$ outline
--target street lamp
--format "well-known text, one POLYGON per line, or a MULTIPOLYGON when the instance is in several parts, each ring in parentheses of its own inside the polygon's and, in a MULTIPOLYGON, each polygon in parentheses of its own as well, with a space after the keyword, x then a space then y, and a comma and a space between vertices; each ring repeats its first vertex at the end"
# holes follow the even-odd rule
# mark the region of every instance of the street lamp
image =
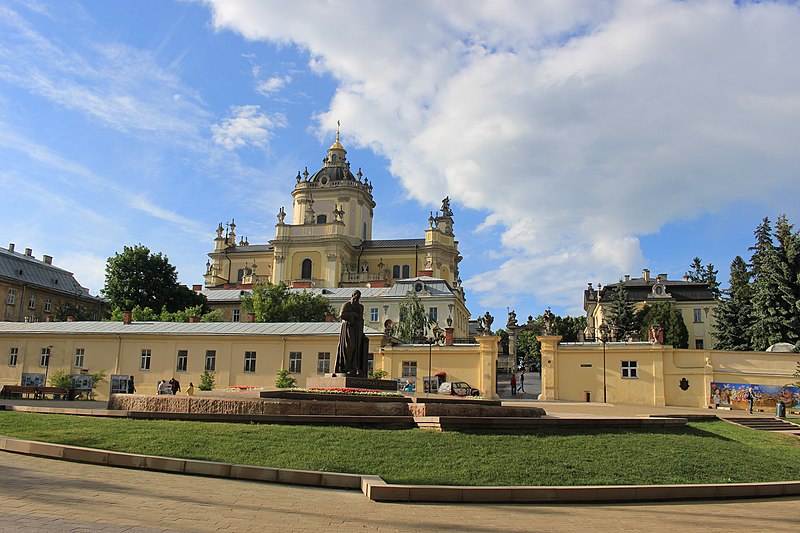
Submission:
POLYGON ((422 341, 429 346, 429 353, 428 376, 426 396, 429 396, 432 385, 432 348, 433 344, 440 344, 444 342, 444 332, 436 323, 431 332, 431 336, 422 338, 422 341))
POLYGON ((49 364, 51 353, 52 345, 48 345, 48 346, 42 349, 42 355, 44 356, 45 364, 45 375, 44 379, 43 386, 47 387, 47 377, 49 369, 49 364))
POLYGON ((603 391, 604 403, 607 403, 607 394, 606 371, 606 344, 608 341, 609 330, 608 326, 604 322, 599 326, 600 340, 603 346, 603 391))

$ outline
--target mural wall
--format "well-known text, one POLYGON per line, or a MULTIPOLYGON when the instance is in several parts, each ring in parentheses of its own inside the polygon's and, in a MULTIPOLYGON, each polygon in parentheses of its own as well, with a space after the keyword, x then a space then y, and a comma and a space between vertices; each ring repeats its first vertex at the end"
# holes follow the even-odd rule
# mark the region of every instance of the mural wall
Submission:
POLYGON ((786 407, 794 407, 800 405, 800 389, 788 386, 784 387, 752 384, 712 382, 710 386, 710 403, 717 406, 728 407, 735 409, 748 410, 748 404, 746 394, 748 388, 752 388, 755 398, 753 407, 764 407, 773 411, 778 401, 783 402, 786 407))

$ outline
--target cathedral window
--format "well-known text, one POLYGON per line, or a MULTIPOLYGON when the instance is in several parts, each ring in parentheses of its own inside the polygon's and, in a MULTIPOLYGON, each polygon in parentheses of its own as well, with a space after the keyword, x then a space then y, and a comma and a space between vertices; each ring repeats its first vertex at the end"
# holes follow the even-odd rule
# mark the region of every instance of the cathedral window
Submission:
POLYGON ((409 278, 410 276, 410 266, 408 265, 403 265, 402 268, 402 277, 405 278, 409 278))
POLYGON ((312 279, 312 260, 307 258, 302 261, 301 268, 301 279, 312 279))
POLYGON ((394 265, 392 269, 392 275, 393 279, 396 279, 400 278, 400 265, 394 265))
POLYGON ((244 274, 244 270, 243 268, 239 268, 237 272, 237 282, 240 283, 242 282, 244 274))
POLYGON ((321 214, 317 216, 317 221, 315 221, 319 224, 322 224, 327 223, 327 215, 323 214, 321 214))

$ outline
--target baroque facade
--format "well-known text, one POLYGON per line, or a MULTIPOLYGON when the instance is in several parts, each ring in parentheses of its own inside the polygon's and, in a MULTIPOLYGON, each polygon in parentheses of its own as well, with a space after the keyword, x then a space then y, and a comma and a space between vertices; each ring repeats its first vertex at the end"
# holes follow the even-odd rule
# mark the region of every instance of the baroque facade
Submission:
POLYGON ((586 340, 599 339, 599 328, 603 324, 605 315, 612 304, 617 286, 621 284, 625 287, 629 299, 638 311, 646 305, 660 302, 669 302, 681 313, 689 334, 689 349, 710 349, 714 344, 713 332, 715 312, 718 302, 710 291, 707 283, 689 281, 687 277, 682 280, 668 280, 666 273, 651 277, 649 269, 643 269, 642 278, 632 278, 627 275, 619 282, 602 286, 598 284, 596 291, 590 282, 584 293, 584 309, 587 313, 586 340))
POLYGON ((353 175, 337 130, 336 140, 327 151, 322 168, 313 174, 298 172, 292 192, 293 204, 289 214, 282 206, 277 214, 274 238, 266 244, 250 244, 246 238, 237 238, 235 222, 217 226, 213 249, 206 264, 205 293, 212 308, 222 309, 228 321, 244 320, 240 304, 241 292, 259 284, 282 282, 297 290, 311 290, 329 298, 335 306, 348 299, 354 288, 362 290, 362 302, 370 315, 365 318, 370 325, 382 331, 386 320, 399 320, 399 293, 417 292, 433 319, 444 326, 447 319, 451 320, 457 337, 467 337, 469 316, 459 274, 460 254, 453 230, 454 220, 449 198, 443 199, 440 211, 429 215, 423 238, 384 240, 373 239, 372 231, 374 212, 373 184, 359 170, 353 175))

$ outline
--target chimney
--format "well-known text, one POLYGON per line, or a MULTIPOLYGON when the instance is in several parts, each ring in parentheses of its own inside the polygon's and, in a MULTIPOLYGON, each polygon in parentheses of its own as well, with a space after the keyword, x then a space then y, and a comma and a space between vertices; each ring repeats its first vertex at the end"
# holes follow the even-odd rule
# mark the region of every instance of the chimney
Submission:
POLYGON ((202 284, 194 284, 192 288, 192 290, 196 293, 200 293, 202 290, 202 284))
POLYGON ((650 273, 649 269, 643 269, 642 274, 642 276, 644 281, 649 281, 650 279, 650 273))
POLYGON ((255 313, 254 313, 251 312, 247 313, 247 322, 250 323, 255 323, 255 313))
POLYGON ((194 316, 190 316, 188 320, 189 323, 199 323, 200 321, 200 317, 194 316))
POLYGON ((124 311, 123 314, 123 324, 127 325, 131 324, 132 320, 132 315, 131 311, 124 311))
POLYGON ((668 276, 666 273, 663 273, 658 275, 658 276, 662 282, 663 280, 664 282, 668 280, 668 276))
POLYGON ((452 346, 454 343, 454 328, 450 327, 446 327, 445 330, 445 345, 452 346))
POLYGON ((624 280, 625 282, 629 282, 630 280, 630 275, 626 274, 625 276, 624 274, 624 280))
POLYGON ((334 315, 331 313, 326 313, 325 318, 325 322, 333 322, 334 320, 334 315))
POLYGON ((15 250, 15 244, 13 243, 9 243, 8 250, 10 252, 14 252, 15 250))
POLYGON ((74 315, 67 315, 66 320, 68 322, 75 322, 75 318, 74 315))
POLYGON ((47 255, 43 255, 43 261, 45 264, 52 265, 52 256, 47 255))
POLYGON ((32 257, 32 249, 30 248, 26 248, 25 251, 25 256, 32 257))

